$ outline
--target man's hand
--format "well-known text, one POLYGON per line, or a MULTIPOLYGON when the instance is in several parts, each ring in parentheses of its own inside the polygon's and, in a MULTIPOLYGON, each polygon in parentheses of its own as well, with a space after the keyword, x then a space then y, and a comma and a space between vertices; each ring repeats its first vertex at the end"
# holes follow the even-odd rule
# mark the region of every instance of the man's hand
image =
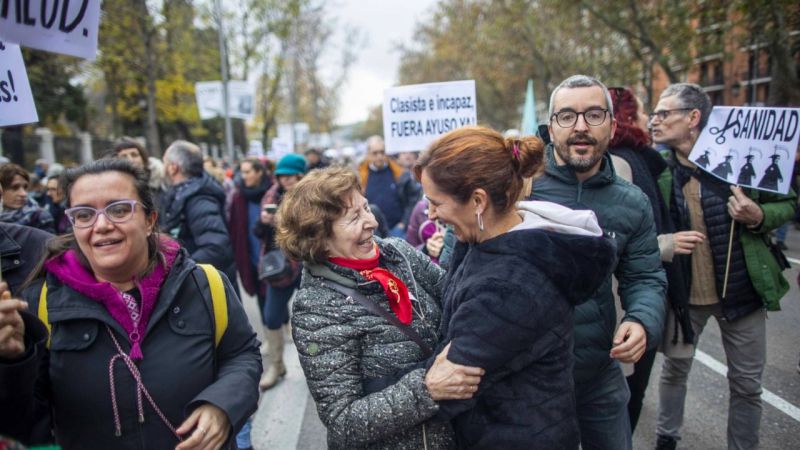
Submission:
POLYGON ((450 362, 447 357, 451 344, 448 344, 436 358, 434 363, 428 371, 425 377, 424 382, 433 400, 452 400, 467 399, 471 398, 478 388, 481 378, 485 372, 482 368, 465 366, 450 362))
POLYGON ((176 431, 180 435, 188 435, 188 438, 179 444, 175 450, 201 449, 206 450, 215 450, 220 448, 226 441, 230 432, 231 427, 226 413, 216 406, 206 403, 196 408, 192 413, 181 425, 176 431))
POLYGON ((733 194, 728 198, 728 211, 731 217, 738 222, 742 223, 751 228, 756 228, 762 223, 764 216, 763 210, 751 199, 746 195, 740 187, 736 186, 731 186, 730 188, 733 194))
POLYGON ((702 233, 695 231, 683 231, 679 232, 673 233, 673 250, 675 254, 687 255, 692 253, 696 245, 704 241, 706 237, 702 233))
POLYGON ((616 359, 623 363, 636 363, 644 353, 646 349, 646 333, 644 327, 639 323, 628 321, 624 321, 620 325, 614 337, 613 344, 610 355, 611 357, 616 359))
POLYGON ((17 359, 25 353, 24 335, 25 331, 25 326, 19 311, 27 310, 27 303, 16 299, 12 299, 7 283, 0 281, 0 358, 9 359, 17 359))

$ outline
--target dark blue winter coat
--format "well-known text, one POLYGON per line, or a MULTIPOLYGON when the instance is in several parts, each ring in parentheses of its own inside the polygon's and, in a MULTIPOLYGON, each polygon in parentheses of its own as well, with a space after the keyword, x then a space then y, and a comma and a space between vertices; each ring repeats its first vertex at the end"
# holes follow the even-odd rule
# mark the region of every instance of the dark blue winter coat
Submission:
POLYGON ((443 298, 443 315, 440 327, 441 342, 435 353, 439 353, 447 343, 452 343, 447 359, 458 364, 483 367, 486 371, 475 397, 468 401, 440 401, 440 418, 451 418, 461 448, 550 449, 577 447, 579 436, 573 380, 573 307, 590 297, 603 283, 615 261, 615 247, 612 239, 565 234, 541 229, 525 229, 511 231, 478 244, 457 243, 443 298))
POLYGON ((201 177, 195 177, 172 187, 165 193, 161 204, 162 214, 159 220, 161 229, 180 242, 189 253, 191 258, 199 263, 207 263, 224 272, 231 282, 236 286, 236 270, 232 246, 225 218, 225 193, 217 181, 204 172, 201 177))
POLYGON ((11 294, 15 296, 19 294, 21 287, 45 253, 46 243, 53 235, 37 228, 15 224, 0 222, 0 257, 2 272, 2 280, 8 284, 11 294))

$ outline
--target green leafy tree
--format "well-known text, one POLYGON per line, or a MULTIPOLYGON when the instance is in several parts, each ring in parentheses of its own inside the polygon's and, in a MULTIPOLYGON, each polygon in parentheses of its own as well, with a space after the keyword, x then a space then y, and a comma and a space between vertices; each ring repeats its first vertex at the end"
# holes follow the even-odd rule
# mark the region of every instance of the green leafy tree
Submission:
POLYGON ((476 82, 479 121, 499 129, 519 126, 521 107, 527 79, 533 79, 541 112, 551 90, 564 78, 577 73, 597 76, 608 84, 632 85, 639 81, 650 87, 653 67, 662 65, 670 77, 682 77, 679 67, 688 67, 689 51, 686 45, 692 33, 687 19, 690 3, 670 10, 669 6, 679 2, 659 0, 612 2, 562 2, 554 0, 440 0, 430 18, 417 26, 414 44, 400 48, 403 54, 399 77, 402 84, 474 78, 476 82))
POLYGON ((39 125, 57 130, 62 129, 67 125, 71 124, 82 130, 86 129, 88 116, 87 101, 82 84, 76 81, 78 76, 82 74, 81 60, 72 57, 58 55, 51 53, 23 48, 23 56, 25 63, 28 77, 39 117, 39 125))

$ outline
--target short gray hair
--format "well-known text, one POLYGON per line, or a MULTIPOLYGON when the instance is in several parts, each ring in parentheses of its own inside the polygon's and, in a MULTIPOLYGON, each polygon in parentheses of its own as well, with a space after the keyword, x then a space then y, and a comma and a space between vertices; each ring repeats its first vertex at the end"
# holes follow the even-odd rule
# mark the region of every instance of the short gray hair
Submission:
POLYGON ((380 136, 378 135, 375 135, 371 136, 366 140, 367 150, 375 146, 378 146, 385 147, 384 139, 380 136))
POLYGON ((676 97, 680 108, 696 109, 700 111, 701 115, 698 129, 702 130, 707 123, 712 110, 713 106, 709 97, 699 85, 690 83, 676 83, 668 86, 660 95, 660 99, 672 96, 676 97))
POLYGON ((609 114, 613 118, 614 114, 613 105, 608 88, 600 81, 593 77, 579 74, 571 76, 560 83, 551 93, 548 114, 548 122, 554 112, 554 99, 556 94, 560 89, 565 88, 571 89, 574 88, 581 88, 597 86, 601 88, 605 97, 609 114))
POLYGON ((190 178, 202 176, 204 168, 203 161, 203 155, 201 149, 196 145, 190 142, 183 140, 176 140, 166 150, 164 156, 165 161, 177 165, 181 173, 185 176, 190 178))

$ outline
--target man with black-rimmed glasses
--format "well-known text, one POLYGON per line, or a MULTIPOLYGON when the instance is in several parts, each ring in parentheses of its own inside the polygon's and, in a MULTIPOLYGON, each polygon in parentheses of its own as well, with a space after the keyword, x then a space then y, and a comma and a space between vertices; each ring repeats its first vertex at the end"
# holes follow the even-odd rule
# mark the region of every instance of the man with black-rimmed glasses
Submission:
POLYGON ((665 338, 663 349, 665 355, 660 382, 656 449, 675 449, 680 436, 688 379, 697 342, 709 318, 713 316, 718 322, 727 361, 730 393, 727 437, 729 449, 758 449, 761 412, 761 380, 766 358, 766 310, 780 310, 779 301, 788 290, 788 284, 781 274, 782 269, 767 245, 767 233, 791 219, 796 197, 742 189, 724 182, 700 170, 688 158, 713 109, 709 97, 697 84, 680 83, 668 86, 662 93, 650 120, 654 142, 668 147, 669 178, 662 177, 666 182, 663 194, 674 218, 678 220, 673 238, 676 248, 691 244, 691 254, 676 254, 674 258, 684 258, 687 271, 684 285, 679 287, 688 299, 687 317, 693 336, 673 336, 672 329, 665 338), (688 230, 701 233, 707 237, 696 242, 686 242, 688 230))
POLYGON ((547 162, 545 174, 534 182, 532 199, 556 202, 571 208, 593 210, 605 232, 613 236, 617 244, 618 261, 614 271, 619 284, 618 290, 625 313, 619 328, 615 331, 616 313, 610 278, 593 296, 575 310, 574 374, 577 411, 583 449, 630 449, 632 445, 630 424, 627 409, 629 390, 618 362, 635 363, 647 348, 653 348, 660 341, 665 311, 664 297, 667 282, 661 264, 652 211, 648 199, 640 189, 616 176, 607 148, 616 128, 612 104, 607 88, 599 80, 581 75, 575 75, 563 81, 551 94, 549 111, 550 119, 548 128, 552 143, 546 148, 547 162))

